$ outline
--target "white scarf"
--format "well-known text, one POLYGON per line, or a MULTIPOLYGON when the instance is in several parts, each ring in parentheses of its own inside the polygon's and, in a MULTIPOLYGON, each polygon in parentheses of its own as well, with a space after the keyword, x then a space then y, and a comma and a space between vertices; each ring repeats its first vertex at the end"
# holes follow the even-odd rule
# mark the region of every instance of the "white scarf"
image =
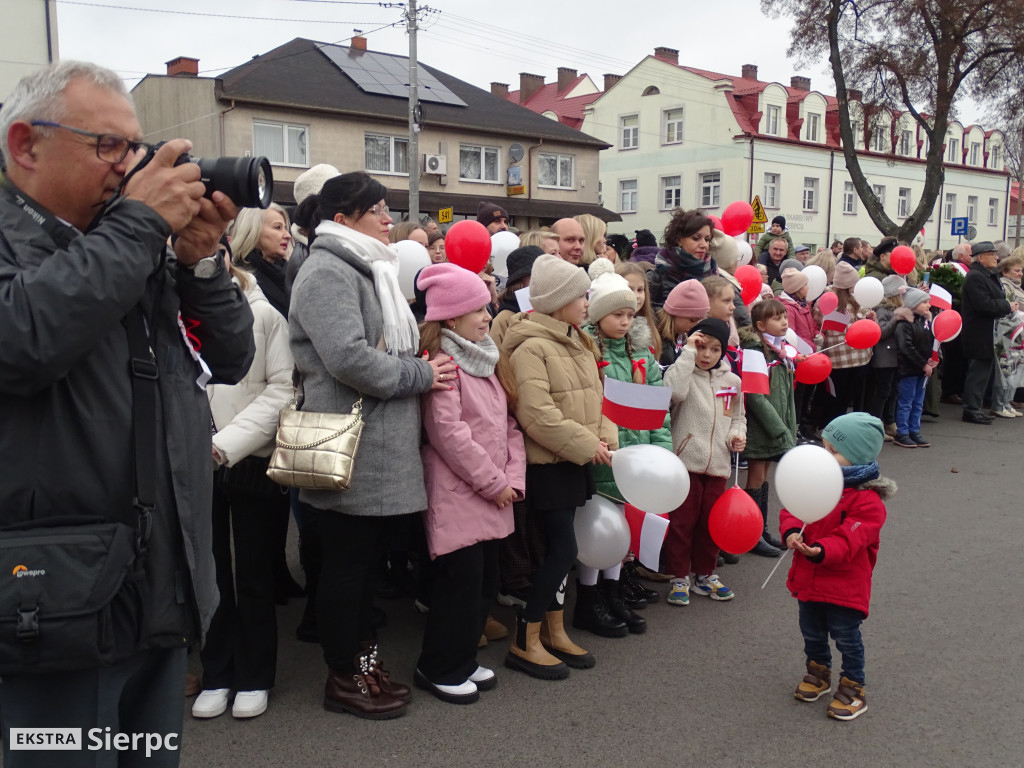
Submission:
POLYGON ((388 353, 416 352, 419 344, 419 334, 416 321, 398 283, 398 258, 393 246, 385 245, 382 241, 330 220, 323 220, 316 228, 316 236, 327 235, 340 239, 349 250, 370 266, 373 275, 376 295, 381 305, 384 324, 384 340, 388 353))

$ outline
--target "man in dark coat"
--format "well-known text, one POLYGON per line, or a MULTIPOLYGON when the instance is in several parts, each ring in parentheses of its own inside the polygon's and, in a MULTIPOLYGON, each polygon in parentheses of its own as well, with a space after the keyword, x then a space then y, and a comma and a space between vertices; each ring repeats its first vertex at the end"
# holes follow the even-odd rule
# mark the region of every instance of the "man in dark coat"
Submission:
POLYGON ((1010 303, 1005 298, 997 275, 994 271, 997 264, 997 257, 994 244, 989 241, 981 241, 972 246, 973 261, 963 282, 961 298, 963 325, 961 336, 964 353, 968 363, 964 389, 963 421, 976 424, 991 424, 992 418, 982 412, 983 398, 993 371, 994 357, 993 328, 996 319, 1018 309, 1017 302, 1010 303))

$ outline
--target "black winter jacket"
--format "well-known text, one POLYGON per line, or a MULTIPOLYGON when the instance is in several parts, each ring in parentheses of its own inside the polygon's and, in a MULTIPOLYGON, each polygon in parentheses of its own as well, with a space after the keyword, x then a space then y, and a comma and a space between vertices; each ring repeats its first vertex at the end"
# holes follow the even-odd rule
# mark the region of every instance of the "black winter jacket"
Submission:
POLYGON ((897 374, 899 378, 924 375, 924 367, 932 355, 934 340, 934 336, 930 326, 930 318, 926 318, 915 313, 914 322, 899 321, 896 325, 895 334, 898 350, 898 369, 897 374))
POLYGON ((965 357, 969 359, 994 359, 993 333, 995 320, 1007 314, 1011 311, 1009 302, 1005 298, 998 275, 985 267, 979 262, 972 263, 964 280, 961 295, 961 310, 963 322, 961 337, 965 357))

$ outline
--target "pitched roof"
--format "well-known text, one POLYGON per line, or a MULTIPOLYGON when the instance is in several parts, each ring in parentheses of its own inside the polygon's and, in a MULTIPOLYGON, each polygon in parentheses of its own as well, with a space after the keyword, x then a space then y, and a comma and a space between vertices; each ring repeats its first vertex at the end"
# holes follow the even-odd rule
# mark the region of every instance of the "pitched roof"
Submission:
MULTIPOLYGON (((564 89, 559 90, 557 81, 543 85, 521 105, 538 114, 550 111, 555 113, 562 124, 578 129, 582 126, 585 108, 603 94, 599 92, 575 97, 565 97, 582 82, 589 77, 586 73, 573 79, 564 89)), ((506 100, 519 105, 520 90, 508 92, 506 100)))
MULTIPOLYGON (((256 103, 366 117, 390 118, 402 123, 408 119, 408 102, 406 98, 365 92, 320 49, 332 45, 301 38, 296 38, 225 73, 220 78, 219 97, 256 103)), ((609 146, 606 142, 551 120, 420 62, 419 67, 429 73, 464 101, 466 106, 423 101, 424 124, 428 127, 469 130, 506 135, 520 135, 600 148, 609 146)), ((342 46, 333 46, 346 54, 351 50, 342 46)), ((407 62, 407 57, 395 56, 399 60, 407 62)))

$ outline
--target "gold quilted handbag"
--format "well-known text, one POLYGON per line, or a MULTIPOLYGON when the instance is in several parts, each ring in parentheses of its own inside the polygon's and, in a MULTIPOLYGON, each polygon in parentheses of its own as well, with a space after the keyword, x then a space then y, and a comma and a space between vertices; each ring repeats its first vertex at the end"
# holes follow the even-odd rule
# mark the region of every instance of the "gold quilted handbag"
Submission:
POLYGON ((270 458, 267 474, 270 479, 283 486, 320 490, 349 490, 357 451, 363 428, 361 396, 353 405, 351 413, 345 414, 322 413, 297 410, 294 396, 288 407, 280 412, 275 448, 270 458))

